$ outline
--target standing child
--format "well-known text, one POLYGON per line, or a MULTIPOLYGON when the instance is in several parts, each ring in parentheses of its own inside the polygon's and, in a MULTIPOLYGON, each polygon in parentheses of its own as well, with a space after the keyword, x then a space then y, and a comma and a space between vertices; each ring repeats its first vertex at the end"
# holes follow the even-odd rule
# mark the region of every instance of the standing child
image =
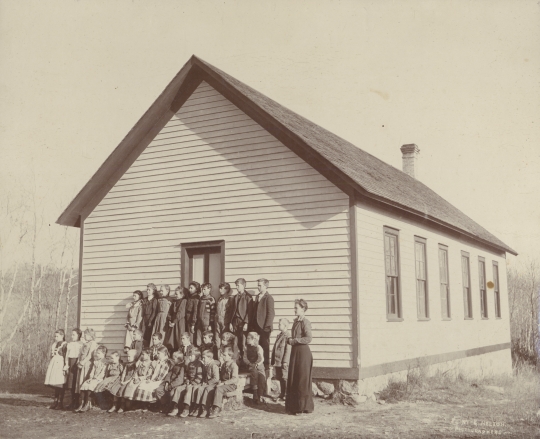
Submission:
POLYGON ((150 353, 151 351, 150 357, 152 361, 157 361, 158 359, 158 350, 163 346, 162 341, 162 334, 158 332, 158 333, 153 334, 152 339, 152 344, 150 348, 150 353))
POLYGON ((250 381, 253 392, 253 400, 255 404, 260 403, 260 396, 263 396, 266 392, 266 378, 264 364, 264 355, 263 348, 258 344, 259 340, 259 335, 255 332, 248 333, 246 349, 244 353, 244 363, 248 365, 250 374, 250 381))
MULTIPOLYGON (((180 399, 178 400, 178 407, 181 399, 183 403, 183 409, 180 415, 181 418, 185 418, 189 415, 190 411, 194 409, 193 405, 193 393, 195 392, 202 382, 203 376, 203 365, 200 359, 201 355, 201 351, 197 348, 194 347, 191 352, 191 356, 190 361, 186 368, 184 376, 185 382, 185 387, 180 395, 180 399)), ((175 413, 179 413, 177 409, 175 413)), ((175 416, 172 413, 171 416, 175 416)))
MULTIPOLYGON (((166 413, 173 408, 170 407, 173 398, 178 388, 184 384, 184 357, 181 351, 175 351, 172 355, 172 362, 173 364, 168 373, 160 385, 156 390, 156 397, 160 403, 161 412, 166 413)), ((175 401, 178 402, 178 397, 175 401)))
POLYGON ((78 369, 77 362, 81 351, 82 345, 81 339, 82 331, 78 328, 74 328, 71 333, 71 340, 73 341, 67 343, 64 367, 64 371, 66 375, 66 383, 64 387, 66 390, 70 390, 71 398, 69 409, 75 409, 78 405, 79 392, 76 393, 78 369))
POLYGON ((44 384, 54 388, 55 392, 53 404, 49 407, 52 409, 63 409, 64 388, 66 381, 66 375, 64 371, 64 358, 66 349, 65 334, 63 330, 60 329, 55 331, 54 336, 54 341, 51 347, 51 358, 47 370, 44 384))
POLYGON ((158 400, 156 390, 160 386, 167 375, 170 367, 169 358, 169 353, 166 347, 162 345, 157 349, 157 360, 153 366, 153 372, 151 376, 146 378, 146 380, 142 381, 134 393, 133 400, 141 401, 143 404, 143 412, 146 412, 149 403, 154 403, 158 400))
POLYGON ((160 287, 158 302, 157 301, 156 315, 154 323, 153 333, 159 333, 163 336, 165 332, 165 326, 171 302, 168 297, 170 292, 170 286, 165 284, 160 287))
POLYGON ((279 327, 280 333, 277 337, 273 349, 271 359, 271 364, 273 367, 273 377, 279 381, 280 385, 280 394, 277 400, 285 401, 288 375, 288 367, 291 351, 291 347, 288 343, 288 340, 291 336, 288 330, 289 321, 285 318, 279 320, 279 327))
POLYGON ((178 350, 181 345, 181 338, 183 333, 186 332, 186 308, 187 300, 184 296, 183 287, 179 286, 175 290, 175 300, 172 302, 170 307, 166 325, 166 331, 163 343, 169 350, 170 353, 178 350))
POLYGON ((198 311, 200 299, 199 295, 201 291, 200 283, 193 281, 189 285, 189 295, 187 299, 186 308, 186 330, 190 330, 189 331, 192 343, 196 345, 195 327, 196 329, 198 311))
POLYGON ((118 410, 120 413, 124 411, 123 408, 125 405, 123 402, 122 395, 123 391, 127 385, 131 380, 135 374, 137 366, 136 355, 137 355, 137 351, 133 349, 130 349, 127 354, 128 358, 125 366, 120 377, 120 380, 115 382, 108 391, 112 394, 114 398, 112 408, 107 412, 112 413, 118 410))
POLYGON ((227 346, 222 346, 220 350, 221 362, 219 383, 216 387, 213 395, 208 395, 208 401, 212 400, 212 407, 208 418, 215 418, 219 416, 222 409, 223 402, 223 398, 228 392, 232 392, 236 390, 238 381, 238 366, 232 358, 233 350, 227 346))
POLYGON ((241 359, 243 356, 246 344, 246 339, 248 328, 251 297, 246 290, 246 281, 242 278, 238 278, 235 283, 237 294, 230 298, 226 322, 229 326, 229 330, 234 334, 236 338, 240 356, 241 359))
POLYGON ((189 416, 197 416, 202 418, 206 417, 208 412, 207 401, 209 392, 213 391, 219 382, 220 378, 219 373, 219 361, 215 360, 213 352, 209 350, 203 351, 202 360, 204 366, 203 373, 203 381, 197 390, 193 398, 194 402, 192 411, 189 414, 189 416))
POLYGON ((93 329, 87 328, 83 333, 82 339, 83 343, 77 363, 78 372, 77 377, 77 383, 75 393, 80 393, 80 388, 83 383, 88 379, 88 377, 94 356, 94 353, 97 347, 97 343, 95 341, 95 333, 93 329))
POLYGON ((143 335, 143 339, 146 343, 147 346, 150 345, 152 334, 156 331, 153 331, 156 314, 157 304, 159 294, 156 287, 154 283, 149 283, 146 290, 147 292, 147 297, 143 299, 142 304, 142 323, 141 328, 143 335))
POLYGON ((202 294, 199 304, 196 327, 197 329, 196 334, 197 336, 195 345, 199 347, 203 344, 203 334, 205 331, 209 331, 213 333, 213 327, 215 319, 216 302, 213 296, 211 296, 212 286, 209 282, 202 285, 202 294))
POLYGON ((87 412, 92 406, 91 397, 97 385, 104 379, 107 366, 105 359, 107 348, 101 344, 100 346, 96 348, 94 355, 94 360, 90 371, 89 378, 82 384, 80 389, 81 395, 81 405, 74 411, 79 412, 87 412))
POLYGON ((204 332, 203 333, 203 342, 200 347, 201 352, 203 352, 207 350, 211 351, 215 360, 219 359, 218 358, 218 348, 216 344, 215 342, 214 344, 214 334, 210 331, 206 331, 204 332))
POLYGON ((105 373, 105 378, 98 384, 94 390, 94 393, 97 394, 102 392, 109 391, 116 383, 120 381, 122 373, 124 369, 124 365, 120 362, 120 353, 117 351, 115 351, 110 354, 110 361, 107 365, 105 373))
POLYGON ((141 291, 137 290, 133 292, 133 301, 128 304, 127 320, 125 324, 126 331, 124 347, 124 352, 126 352, 130 349, 133 339, 133 332, 138 329, 140 329, 141 324, 143 315, 143 311, 142 304, 143 295, 141 291))
POLYGON ((214 339, 218 348, 220 347, 221 336, 224 331, 229 330, 226 326, 226 321, 227 313, 229 308, 228 303, 229 303, 230 295, 231 288, 229 283, 224 282, 219 284, 219 291, 220 295, 217 301, 216 307, 215 322, 215 326, 214 339))
MULTIPOLYGON (((141 383, 152 377, 153 371, 153 364, 150 358, 150 349, 143 349, 141 356, 137 364, 135 372, 131 380, 124 386, 122 393, 123 400, 125 404, 122 409, 129 410, 130 408, 131 402, 138 387, 141 383)), ((121 413, 122 408, 117 413, 121 413)))

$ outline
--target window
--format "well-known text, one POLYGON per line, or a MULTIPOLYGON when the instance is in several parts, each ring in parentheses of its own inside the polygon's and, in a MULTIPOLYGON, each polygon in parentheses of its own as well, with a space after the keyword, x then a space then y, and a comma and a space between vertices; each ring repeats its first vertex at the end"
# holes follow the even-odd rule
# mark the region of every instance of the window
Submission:
POLYGON ((487 300, 486 283, 485 264, 485 260, 483 257, 479 257, 479 279, 480 301, 481 316, 484 320, 488 318, 487 300))
POLYGON ((440 286, 441 305, 442 317, 445 320, 449 320, 451 317, 450 292, 449 281, 448 254, 448 247, 439 244, 439 264, 440 286))
POLYGON ((416 277, 417 305, 417 312, 418 318, 422 320, 429 319, 429 302, 428 297, 427 274, 426 249, 426 240, 423 238, 415 237, 415 255, 416 277))
POLYGON ((181 262, 182 284, 186 289, 191 281, 196 281, 202 284, 209 281, 212 285, 212 294, 215 298, 219 298, 219 292, 218 285, 224 281, 224 241, 210 241, 212 242, 186 243, 181 244, 181 262))
POLYGON ((472 301, 470 283, 470 270, 469 253, 462 251, 462 256, 461 260, 462 264, 462 281, 463 285, 464 305, 464 311, 465 319, 473 319, 472 306, 472 301))
POLYGON ((499 276, 498 263, 494 261, 493 262, 493 273, 494 293, 495 313, 495 317, 497 318, 501 318, 500 296, 499 281, 499 276))
POLYGON ((399 247, 398 242, 399 232, 396 230, 384 227, 385 270, 386 278, 386 294, 387 316, 388 320, 401 320, 401 315, 400 284, 399 279, 399 247))

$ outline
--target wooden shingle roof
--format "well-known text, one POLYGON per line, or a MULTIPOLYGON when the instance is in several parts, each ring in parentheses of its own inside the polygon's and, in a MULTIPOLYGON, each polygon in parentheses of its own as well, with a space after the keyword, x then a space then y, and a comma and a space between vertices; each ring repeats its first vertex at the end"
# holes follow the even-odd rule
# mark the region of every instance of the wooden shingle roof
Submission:
POLYGON ((476 241, 513 254, 518 254, 511 248, 422 183, 316 124, 290 110, 238 80, 198 58, 193 56, 145 114, 58 219, 59 224, 74 226, 78 225, 76 219, 84 210, 89 211, 88 202, 95 206, 120 176, 114 164, 124 157, 123 164, 128 167, 136 158, 133 149, 141 149, 140 141, 152 131, 160 127, 159 109, 176 112, 200 82, 204 80, 214 87, 289 147, 317 169, 342 181, 342 186, 349 186, 362 197, 366 197, 416 216, 424 220, 462 234, 476 241), (118 178, 110 178, 115 170, 118 178), (100 186, 100 180, 107 183, 100 186))

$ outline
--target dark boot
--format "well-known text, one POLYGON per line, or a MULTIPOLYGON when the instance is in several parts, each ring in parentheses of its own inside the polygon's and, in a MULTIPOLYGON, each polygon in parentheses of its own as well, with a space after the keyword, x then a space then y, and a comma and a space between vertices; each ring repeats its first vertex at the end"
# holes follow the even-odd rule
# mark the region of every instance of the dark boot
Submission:
POLYGON ((206 418, 208 414, 208 412, 206 406, 202 405, 199 411, 198 416, 200 418, 206 418))
POLYGON ((56 408, 58 410, 64 410, 63 402, 64 398, 64 392, 61 392, 59 399, 58 404, 56 408))
POLYGON ((58 399, 55 395, 53 403, 49 407, 49 409, 56 409, 58 405, 58 399))
POLYGON ((197 404, 191 404, 191 407, 189 412, 189 416, 192 417, 197 416, 199 409, 199 405, 197 404))
POLYGON ((257 405, 258 404, 260 403, 260 399, 259 392, 257 387, 254 387, 253 390, 253 403, 257 405))

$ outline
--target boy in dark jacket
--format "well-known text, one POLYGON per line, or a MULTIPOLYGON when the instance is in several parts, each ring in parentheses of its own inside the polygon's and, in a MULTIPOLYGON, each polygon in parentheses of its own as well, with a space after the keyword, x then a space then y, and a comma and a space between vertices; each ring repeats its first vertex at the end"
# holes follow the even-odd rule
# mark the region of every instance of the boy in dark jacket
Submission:
POLYGON ((211 351, 214 357, 214 361, 218 359, 218 348, 215 342, 213 333, 209 331, 205 331, 203 334, 203 342, 200 347, 201 352, 203 352, 207 350, 211 351))
POLYGON ((195 405, 190 413, 190 416, 197 416, 201 418, 206 418, 208 411, 207 405, 208 393, 213 390, 214 390, 220 380, 219 361, 214 359, 214 354, 208 350, 204 350, 202 355, 204 367, 203 378, 203 382, 199 387, 195 396, 195 405))
POLYGON ((273 367, 273 378, 279 381, 280 385, 280 395, 278 399, 283 401, 285 400, 288 375, 288 368, 291 351, 291 347, 287 341, 291 336, 288 327, 289 323, 286 318, 282 318, 279 322, 280 333, 277 337, 273 349, 271 359, 271 364, 273 367))
MULTIPOLYGON (((199 303, 200 299, 199 294, 201 290, 199 282, 192 281, 189 285, 189 291, 187 299, 185 320, 186 324, 186 329, 190 335, 191 341, 195 345, 195 331, 197 320, 198 311, 199 303)), ((188 358, 185 358, 186 363, 188 358)))
POLYGON ((203 344, 203 333, 206 331, 215 332, 213 327, 215 319, 216 302, 213 296, 211 296, 212 285, 209 282, 202 285, 202 295, 200 298, 198 309, 196 327, 196 341, 195 345, 199 347, 203 344))
POLYGON ((246 292, 246 281, 242 278, 238 278, 235 283, 237 292, 230 297, 228 303, 225 320, 226 325, 229 329, 231 333, 235 335, 239 351, 240 358, 243 358, 246 342, 249 320, 249 304, 251 300, 251 296, 246 292))

